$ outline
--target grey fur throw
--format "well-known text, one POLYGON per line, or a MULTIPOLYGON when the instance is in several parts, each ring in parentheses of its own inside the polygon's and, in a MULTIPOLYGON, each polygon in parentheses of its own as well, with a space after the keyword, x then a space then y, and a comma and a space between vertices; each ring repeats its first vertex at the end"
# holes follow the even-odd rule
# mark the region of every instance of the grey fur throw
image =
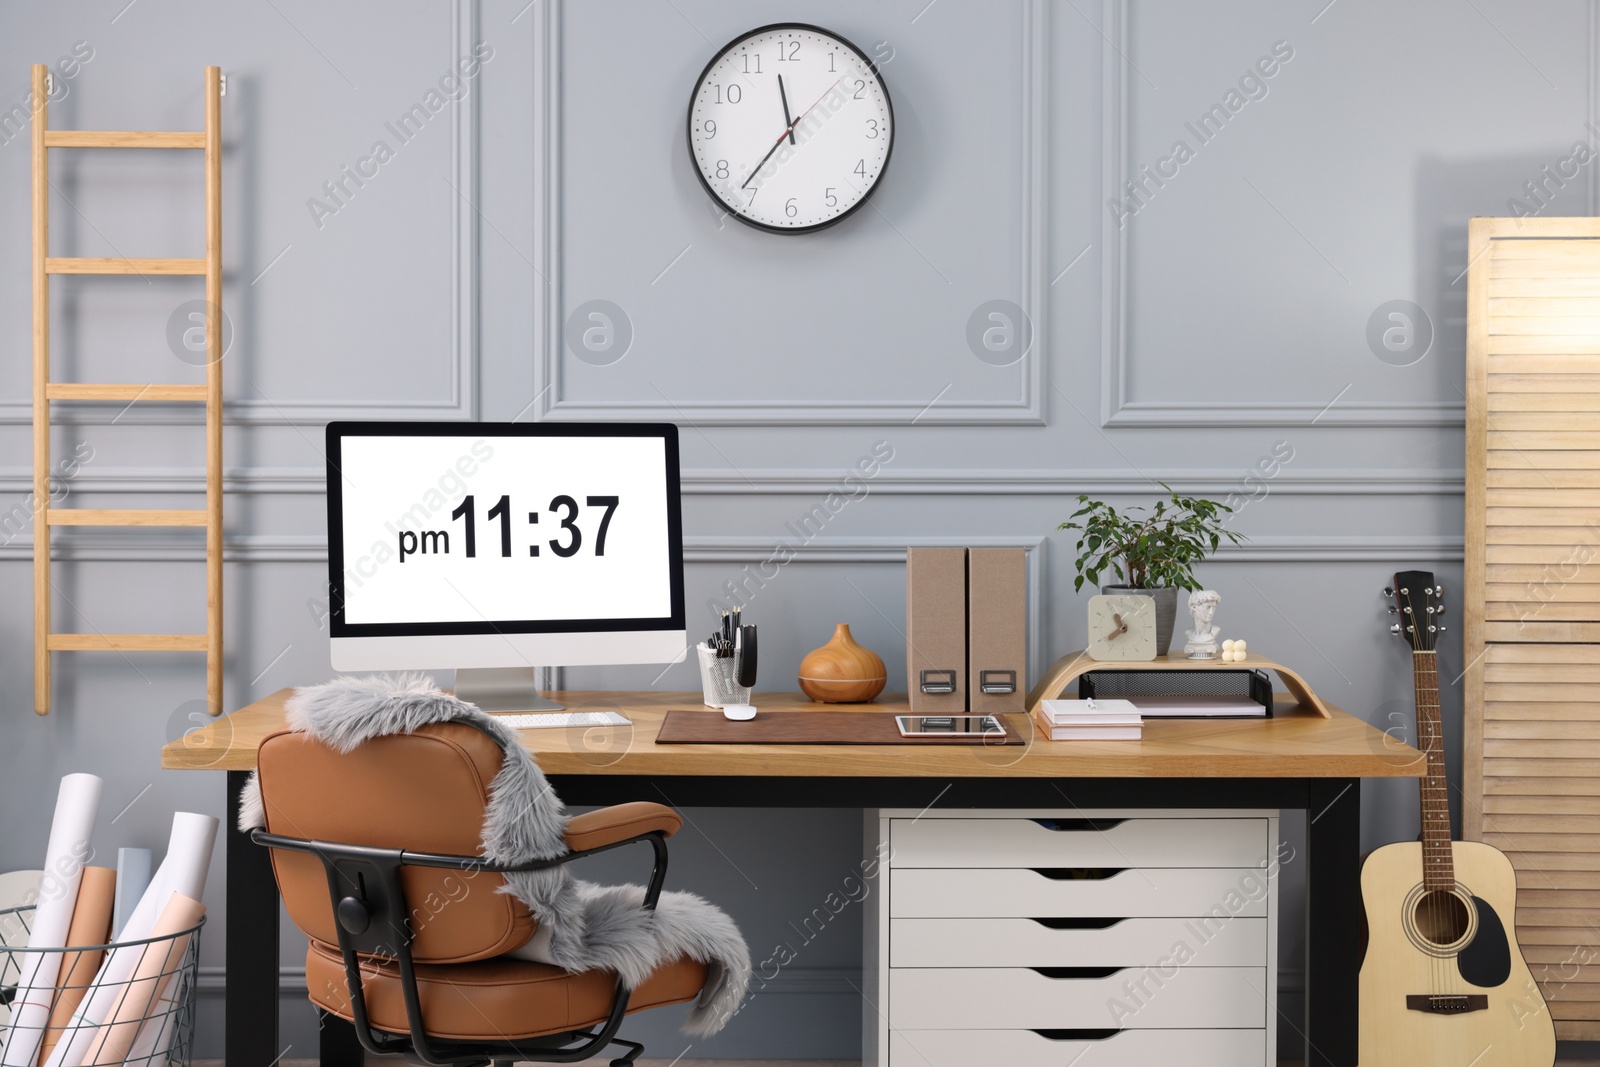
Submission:
MULTIPOLYGON (((663 892, 654 914, 642 909, 644 889, 637 885, 601 886, 576 879, 562 866, 547 870, 506 875, 507 890, 528 906, 540 926, 532 942, 512 955, 545 961, 575 972, 600 969, 616 972, 628 988, 637 988, 660 965, 683 955, 709 966, 708 980, 684 1026, 686 1034, 702 1037, 717 1033, 740 1007, 752 971, 746 943, 732 920, 718 908, 690 892, 663 892)), ((438 690, 426 676, 409 674, 397 676, 343 677, 323 685, 297 689, 286 705, 290 729, 306 732, 344 753, 373 737, 410 732, 427 723, 461 721, 482 730, 497 742, 506 756, 490 787, 490 797, 482 833, 482 855, 493 861, 510 864, 565 855, 566 811, 542 772, 512 731, 473 705, 438 690)), ((258 781, 253 774, 241 801, 240 830, 266 825, 258 781)))

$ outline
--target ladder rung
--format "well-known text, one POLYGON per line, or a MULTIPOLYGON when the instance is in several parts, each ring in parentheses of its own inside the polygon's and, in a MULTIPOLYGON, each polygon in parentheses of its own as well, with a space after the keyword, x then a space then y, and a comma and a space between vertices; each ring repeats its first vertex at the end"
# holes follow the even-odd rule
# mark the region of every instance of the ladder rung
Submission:
POLYGON ((207 398, 207 387, 202 385, 164 384, 112 384, 48 383, 46 387, 46 398, 53 400, 114 401, 189 401, 204 402, 207 398))
POLYGON ((143 526, 162 527, 207 525, 208 511, 204 509, 158 510, 154 509, 62 509, 46 507, 44 511, 47 524, 51 526, 110 526, 133 527, 143 526))
POLYGON ((45 134, 45 147, 82 148, 160 148, 203 149, 205 145, 205 132, 48 130, 45 134))
POLYGON ((46 273, 58 275, 205 275, 207 262, 202 258, 119 258, 48 257, 46 261, 46 273))
POLYGON ((47 644, 50 651, 207 651, 209 647, 208 635, 202 634, 49 634, 47 644))

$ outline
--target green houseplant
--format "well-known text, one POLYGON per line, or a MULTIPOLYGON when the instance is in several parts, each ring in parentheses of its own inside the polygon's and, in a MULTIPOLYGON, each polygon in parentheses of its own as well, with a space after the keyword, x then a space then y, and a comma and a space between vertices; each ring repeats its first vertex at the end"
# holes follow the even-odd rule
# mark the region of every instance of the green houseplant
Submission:
POLYGON ((1157 500, 1152 507, 1135 506, 1119 511, 1107 503, 1078 495, 1079 509, 1057 529, 1079 531, 1074 589, 1080 592, 1085 582, 1098 586, 1108 572, 1118 581, 1100 587, 1102 593, 1144 593, 1156 599, 1158 655, 1166 655, 1171 645, 1177 606, 1177 589, 1192 591, 1202 588, 1192 571, 1225 540, 1237 544, 1247 539, 1224 526, 1233 507, 1203 498, 1181 496, 1164 483, 1160 483, 1170 498, 1157 500))

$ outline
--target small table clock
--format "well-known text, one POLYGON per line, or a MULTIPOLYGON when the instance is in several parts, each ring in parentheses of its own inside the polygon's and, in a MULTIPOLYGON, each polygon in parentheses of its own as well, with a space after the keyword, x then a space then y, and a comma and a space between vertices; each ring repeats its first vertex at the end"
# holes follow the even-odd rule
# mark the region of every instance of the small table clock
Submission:
POLYGON ((1091 597, 1088 603, 1088 634, 1087 655, 1096 661, 1153 661, 1156 657, 1156 623, 1154 598, 1146 595, 1129 594, 1125 595, 1098 595, 1091 597))

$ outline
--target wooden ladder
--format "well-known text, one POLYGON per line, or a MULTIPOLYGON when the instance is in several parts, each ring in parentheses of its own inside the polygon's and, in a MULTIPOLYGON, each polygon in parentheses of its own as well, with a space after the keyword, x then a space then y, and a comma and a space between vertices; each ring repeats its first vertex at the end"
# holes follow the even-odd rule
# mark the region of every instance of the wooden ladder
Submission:
POLYGON ((203 651, 207 657, 207 702, 209 714, 220 714, 222 698, 222 320, 220 99, 224 88, 220 67, 207 67, 204 72, 205 128, 202 132, 56 131, 48 129, 49 69, 43 65, 33 65, 32 194, 34 593, 34 707, 39 715, 49 714, 51 651, 203 651), (146 148, 203 150, 205 170, 206 245, 204 258, 62 258, 49 255, 49 152, 50 148, 146 148), (55 274, 94 275, 192 275, 206 278, 206 381, 204 385, 55 383, 50 380, 50 276, 55 274), (193 510, 71 509, 50 507, 50 401, 196 402, 205 404, 206 508, 193 510), (206 631, 200 634, 87 634, 51 632, 51 528, 61 526, 203 526, 206 530, 207 598, 206 631))

